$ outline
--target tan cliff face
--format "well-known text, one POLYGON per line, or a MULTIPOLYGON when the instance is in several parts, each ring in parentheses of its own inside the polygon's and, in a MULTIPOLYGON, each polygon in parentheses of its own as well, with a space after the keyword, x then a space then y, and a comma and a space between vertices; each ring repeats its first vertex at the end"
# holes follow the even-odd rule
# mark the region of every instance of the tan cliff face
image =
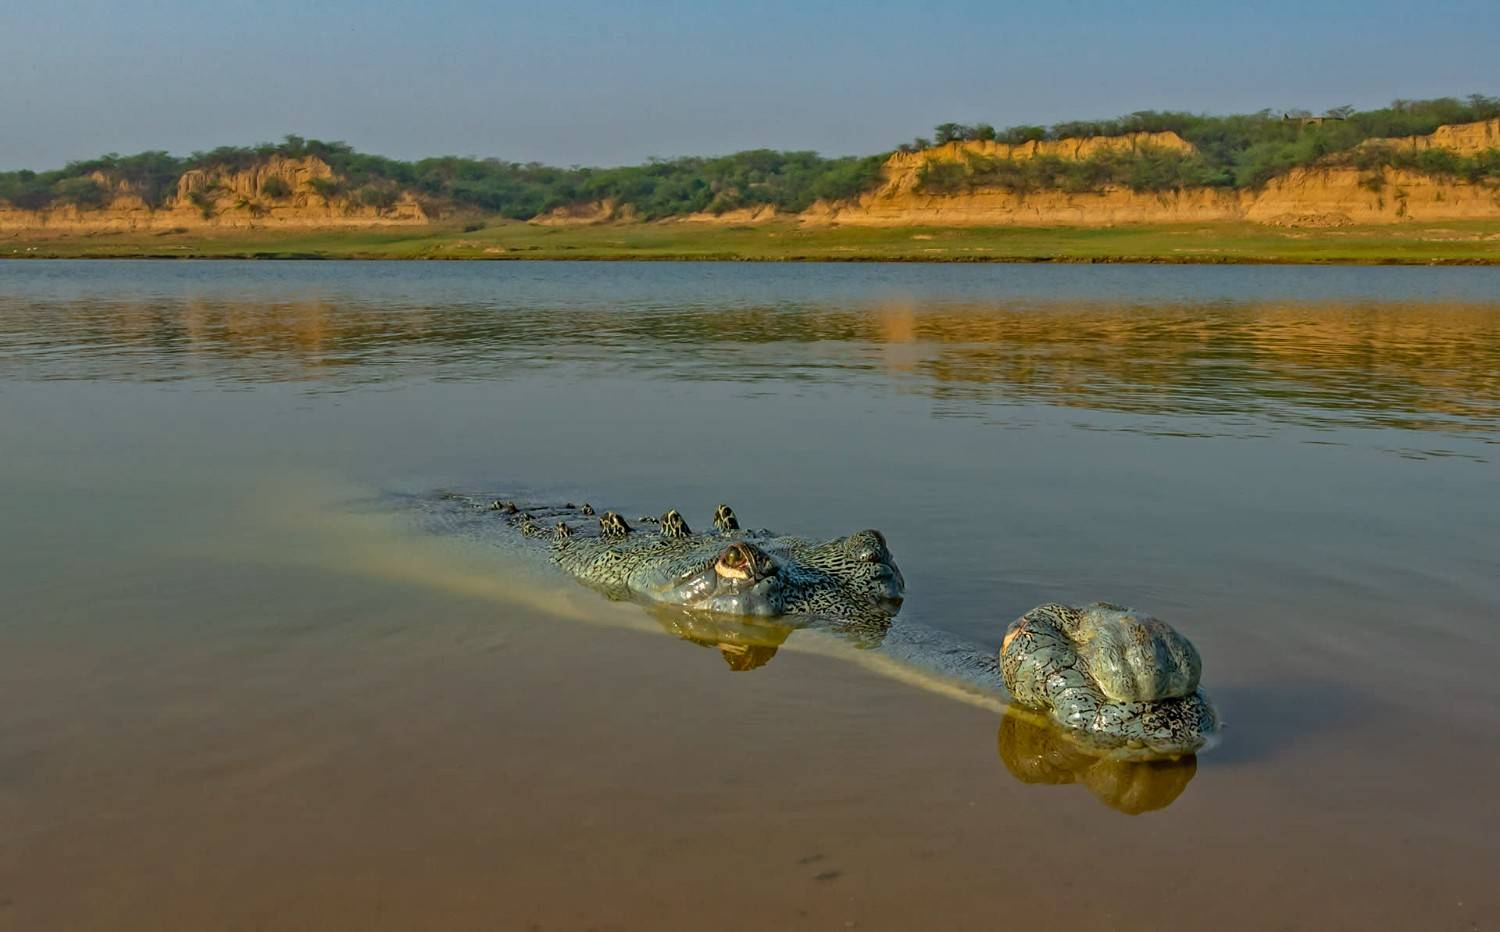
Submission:
POLYGON ((1245 203, 1244 220, 1286 226, 1331 226, 1401 222, 1500 218, 1500 189, 1398 169, 1372 173, 1350 167, 1298 169, 1272 180, 1245 203))
POLYGON ((884 226, 924 225, 947 226, 1105 226, 1138 223, 1157 223, 1193 220, 1233 220, 1242 217, 1239 195, 1206 188, 1157 193, 1137 193, 1127 189, 1111 188, 1097 192, 1071 193, 1055 190, 1019 194, 1002 189, 984 189, 957 195, 925 195, 906 190, 868 195, 850 203, 816 205, 801 216, 806 223, 884 226))
POLYGON ((612 197, 598 201, 578 203, 559 207, 528 220, 532 225, 547 226, 571 226, 588 225, 612 222, 630 222, 638 219, 634 207, 628 204, 619 205, 612 197))
POLYGON ((404 191, 389 207, 365 206, 347 195, 330 192, 331 198, 318 191, 317 183, 337 180, 331 167, 315 156, 297 159, 274 156, 244 170, 189 170, 178 179, 176 190, 160 207, 153 208, 128 185, 97 171, 91 177, 107 190, 107 203, 100 208, 80 208, 69 204, 39 210, 21 210, 0 202, 0 232, 121 232, 276 227, 361 227, 428 223, 431 219, 421 203, 404 191))
POLYGON ((868 195, 854 202, 817 205, 801 216, 805 223, 877 226, 1102 226, 1209 221, 1247 221, 1281 226, 1318 227, 1422 221, 1500 219, 1500 189, 1401 170, 1370 174, 1351 167, 1299 169, 1275 179, 1258 191, 1192 188, 1163 192, 1136 192, 1123 187, 1077 194, 1054 190, 1021 194, 997 188, 950 196, 922 195, 911 191, 868 195))
POLYGON ((952 142, 919 151, 893 153, 883 166, 884 184, 872 196, 889 198, 916 190, 921 169, 930 162, 962 162, 971 156, 1001 160, 1024 160, 1041 157, 1053 157, 1069 160, 1082 160, 1108 153, 1133 154, 1149 147, 1190 154, 1197 150, 1174 132, 1158 133, 1133 133, 1115 137, 1095 137, 1032 141, 1016 145, 984 140, 952 142))
MULTIPOLYGON (((1292 170, 1257 190, 1191 188, 1162 192, 1137 192, 1117 186, 1080 194, 1053 190, 1020 193, 993 187, 949 196, 918 192, 920 171, 930 161, 955 162, 971 154, 997 158, 1030 158, 1046 155, 1079 160, 1107 152, 1132 152, 1151 147, 1191 154, 1196 149, 1174 133, 1139 133, 1126 136, 1054 141, 1011 146, 990 142, 951 143, 920 152, 893 154, 883 167, 884 181, 876 190, 849 201, 818 204, 802 215, 804 223, 882 226, 1084 226, 1241 220, 1278 225, 1319 227, 1408 221, 1500 218, 1500 189, 1401 170, 1370 172, 1351 167, 1331 166, 1292 170)), ((1450 147, 1464 155, 1500 147, 1500 119, 1440 128, 1428 136, 1379 141, 1419 149, 1450 147)))
POLYGON ((684 223, 699 223, 729 225, 754 224, 777 219, 783 216, 772 204, 763 204, 754 206, 727 210, 718 213, 702 212, 687 214, 671 219, 675 222, 684 223))
POLYGON ((1107 153, 1133 153, 1148 149, 1162 149, 1191 155, 1197 151, 1193 145, 1174 132, 1145 133, 1138 132, 1118 136, 1069 138, 1012 144, 988 140, 978 140, 947 143, 921 151, 894 153, 886 163, 887 169, 896 171, 919 168, 928 161, 958 162, 970 155, 1001 159, 1026 159, 1049 156, 1071 160, 1081 160, 1107 153))
POLYGON ((1472 123, 1441 126, 1430 135, 1380 139, 1367 141, 1364 146, 1377 146, 1415 152, 1436 148, 1452 150, 1462 156, 1472 156, 1488 149, 1500 149, 1500 118, 1472 123))

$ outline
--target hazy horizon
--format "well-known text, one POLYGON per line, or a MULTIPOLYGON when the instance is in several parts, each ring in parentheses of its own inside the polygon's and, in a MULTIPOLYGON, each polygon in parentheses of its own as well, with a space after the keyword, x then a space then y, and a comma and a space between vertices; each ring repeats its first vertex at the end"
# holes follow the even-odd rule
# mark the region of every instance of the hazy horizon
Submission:
POLYGON ((126 12, 99 0, 66 0, 46 8, 0 10, 0 55, 7 61, 10 92, 0 98, 0 170, 52 168, 105 153, 164 149, 176 153, 277 140, 289 133, 347 142, 361 150, 399 158, 457 154, 564 165, 633 165, 654 156, 710 155, 763 147, 839 155, 883 152, 948 120, 1004 125, 1111 117, 1146 108, 1225 113, 1288 108, 1377 107, 1391 100, 1495 92, 1500 72, 1491 50, 1500 38, 1500 18, 1485 2, 1436 2, 1417 11, 1388 0, 1372 0, 1352 12, 1284 2, 1227 10, 1159 1, 1124 11, 1093 2, 1062 9, 998 9, 961 1, 935 11, 888 3, 864 4, 857 13, 827 4, 770 4, 751 12, 726 4, 651 4, 645 12, 587 2, 538 8, 435 1, 417 18, 396 4, 332 2, 312 11, 281 0, 205 14, 180 0, 138 4, 126 12))

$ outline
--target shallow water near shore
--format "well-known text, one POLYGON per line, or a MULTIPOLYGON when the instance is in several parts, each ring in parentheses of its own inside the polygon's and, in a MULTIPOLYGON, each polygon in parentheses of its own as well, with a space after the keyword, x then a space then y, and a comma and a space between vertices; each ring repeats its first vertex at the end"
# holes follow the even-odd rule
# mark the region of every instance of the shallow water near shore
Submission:
POLYGON ((639 264, 89 263, 0 264, 0 644, 0 930, 993 928, 1003 924, 1089 928, 1486 929, 1496 926, 1500 699, 1500 269, 1041 267, 639 264), (1226 727, 1221 746, 1193 761, 1136 770, 1079 757, 1024 720, 814 636, 684 630, 468 544, 419 534, 377 504, 391 490, 507 490, 650 515, 675 506, 699 526, 726 500, 747 524, 815 536, 881 528, 909 583, 901 618, 997 644, 1007 622, 1039 602, 1111 600, 1155 613, 1194 639, 1226 727))

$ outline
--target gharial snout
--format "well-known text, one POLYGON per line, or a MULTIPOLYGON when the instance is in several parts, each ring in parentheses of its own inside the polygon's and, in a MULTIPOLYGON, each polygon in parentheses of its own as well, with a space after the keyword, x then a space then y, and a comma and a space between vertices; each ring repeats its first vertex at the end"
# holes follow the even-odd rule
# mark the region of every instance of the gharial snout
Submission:
POLYGON ((874 598, 877 603, 886 608, 893 614, 901 607, 904 601, 905 583, 900 571, 894 564, 889 564, 875 580, 875 587, 874 598))
POLYGON ((857 576, 859 587, 877 603, 888 608, 893 613, 899 609, 904 599, 905 585, 904 577, 892 557, 884 536, 878 531, 870 529, 851 535, 846 539, 845 548, 847 555, 858 563, 866 565, 864 571, 857 576))
POLYGON ((893 561, 884 561, 872 566, 868 574, 861 582, 873 598, 882 602, 890 603, 897 608, 904 599, 905 587, 904 577, 893 561))

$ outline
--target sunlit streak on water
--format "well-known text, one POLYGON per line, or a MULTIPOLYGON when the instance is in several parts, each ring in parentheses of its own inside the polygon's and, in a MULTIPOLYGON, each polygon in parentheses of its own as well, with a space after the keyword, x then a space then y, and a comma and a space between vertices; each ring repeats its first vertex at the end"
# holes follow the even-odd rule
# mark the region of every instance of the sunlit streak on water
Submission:
MULTIPOLYGON (((375 492, 342 484, 326 476, 301 474, 268 481, 248 498, 244 520, 249 523, 269 522, 282 541, 297 541, 295 546, 280 545, 278 558, 326 570, 422 586, 465 597, 530 609, 563 621, 593 624, 660 636, 663 630, 639 606, 610 602, 567 579, 497 549, 432 537, 405 526, 399 515, 381 508, 375 492)), ((784 646, 788 650, 839 659, 889 679, 998 713, 1009 707, 1000 696, 944 679, 873 651, 858 649, 842 639, 816 631, 798 631, 784 646)), ((243 557, 265 561, 265 548, 248 542, 243 557)), ((222 556, 234 557, 232 548, 222 556)))

